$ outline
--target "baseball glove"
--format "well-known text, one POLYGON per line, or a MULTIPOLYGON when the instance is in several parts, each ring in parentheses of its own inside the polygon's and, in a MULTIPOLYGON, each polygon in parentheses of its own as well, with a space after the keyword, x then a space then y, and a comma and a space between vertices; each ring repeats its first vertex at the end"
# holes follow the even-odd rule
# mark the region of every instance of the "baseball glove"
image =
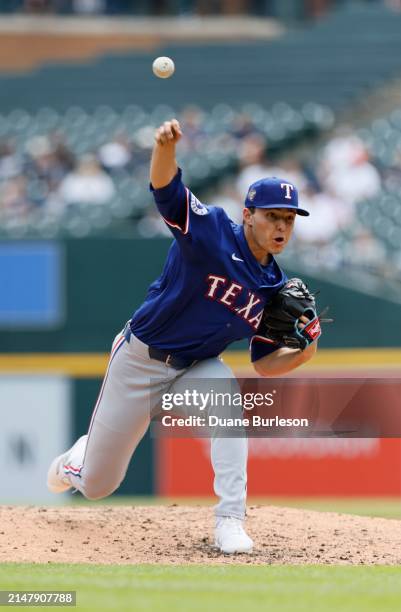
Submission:
POLYGON ((289 348, 304 350, 321 335, 321 329, 320 322, 329 322, 329 319, 323 319, 317 315, 315 297, 308 289, 305 283, 300 278, 291 278, 265 307, 261 325, 260 333, 270 339, 283 344, 289 348), (306 324, 300 321, 300 317, 304 317, 309 320, 306 324))

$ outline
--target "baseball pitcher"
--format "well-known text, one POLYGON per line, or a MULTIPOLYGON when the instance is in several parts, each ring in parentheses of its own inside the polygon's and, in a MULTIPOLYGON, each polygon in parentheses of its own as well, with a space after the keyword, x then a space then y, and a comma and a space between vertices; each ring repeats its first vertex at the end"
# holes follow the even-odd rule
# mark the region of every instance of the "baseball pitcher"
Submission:
MULTIPOLYGON (((150 170, 151 189, 157 208, 174 237, 161 276, 150 285, 146 298, 113 342, 109 363, 88 430, 70 449, 54 459, 48 471, 48 487, 55 494, 75 487, 88 499, 98 499, 109 495, 118 488, 124 477, 131 457, 149 425, 151 416, 159 409, 163 394, 188 386, 193 389, 197 381, 217 379, 232 384, 235 376, 219 356, 229 344, 244 337, 249 339, 251 361, 258 375, 271 377, 283 375, 311 359, 316 350, 316 342, 321 332, 314 299, 300 279, 288 280, 273 257, 281 253, 290 239, 297 214, 307 216, 308 212, 299 207, 296 186, 283 178, 266 178, 251 185, 246 198, 242 225, 233 224, 222 208, 203 205, 184 184, 176 160, 175 151, 182 134, 179 122, 174 118, 157 129, 150 170)), ((211 436, 211 460, 214 472, 214 490, 219 500, 215 508, 215 545, 225 553, 246 553, 252 550, 253 542, 245 531, 247 438, 211 436)))

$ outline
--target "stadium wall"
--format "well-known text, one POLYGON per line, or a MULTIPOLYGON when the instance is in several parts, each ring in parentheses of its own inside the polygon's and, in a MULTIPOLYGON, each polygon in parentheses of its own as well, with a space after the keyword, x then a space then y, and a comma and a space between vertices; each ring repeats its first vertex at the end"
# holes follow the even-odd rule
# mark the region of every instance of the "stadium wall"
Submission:
MULTIPOLYGON (((104 352, 108 350, 114 337, 144 298, 149 284, 160 274, 166 254, 171 243, 168 239, 135 239, 92 238, 83 240, 67 240, 63 242, 35 241, 0 242, 0 259, 4 254, 1 270, 1 282, 3 290, 0 296, 0 342, 2 353, 65 353, 104 352), (43 294, 54 296, 46 301, 43 294), (34 255, 38 257, 37 266, 33 261, 34 255), (25 308, 21 314, 21 302, 25 308)), ((330 311, 335 320, 334 324, 326 327, 319 346, 323 349, 369 347, 399 347, 401 343, 401 329, 398 323, 401 317, 401 305, 386 300, 379 296, 368 295, 350 287, 339 287, 331 282, 306 276, 295 269, 286 269, 288 276, 300 274, 314 291, 320 290, 319 300, 320 306, 330 305, 330 311)), ((240 349, 246 348, 246 343, 235 345, 240 349)))

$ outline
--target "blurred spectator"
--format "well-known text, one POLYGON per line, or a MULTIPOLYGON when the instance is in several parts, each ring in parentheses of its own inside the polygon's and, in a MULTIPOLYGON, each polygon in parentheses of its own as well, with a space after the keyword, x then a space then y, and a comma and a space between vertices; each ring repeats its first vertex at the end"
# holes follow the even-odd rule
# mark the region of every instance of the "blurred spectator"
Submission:
POLYGON ((186 152, 191 150, 198 146, 205 136, 204 121, 204 112, 197 107, 191 105, 184 109, 180 117, 180 124, 182 125, 183 135, 180 144, 180 149, 186 152))
POLYGON ((98 158, 103 168, 112 173, 114 171, 130 168, 132 164, 133 156, 132 145, 124 134, 120 133, 115 136, 113 140, 107 142, 98 149, 98 158))
POLYGON ((64 177, 71 168, 72 161, 63 149, 61 142, 53 141, 49 138, 44 136, 37 136, 28 141, 26 148, 28 156, 26 171, 28 176, 42 180, 47 185, 48 191, 52 191, 56 189, 64 177))
POLYGON ((302 198, 302 204, 310 213, 310 218, 298 217, 294 229, 294 234, 297 239, 309 244, 317 245, 322 245, 327 243, 334 239, 341 226, 341 217, 338 213, 341 208, 342 202, 332 197, 326 192, 315 192, 312 187, 308 187, 304 192, 302 198))
POLYGON ((10 178, 16 176, 22 172, 23 165, 23 161, 20 155, 17 154, 15 146, 15 143, 10 140, 5 140, 7 141, 0 142, 0 180, 10 178))
POLYGON ((318 168, 318 175, 322 183, 337 197, 352 204, 365 198, 373 197, 379 193, 381 186, 381 179, 377 170, 370 162, 368 150, 362 141, 350 128, 346 128, 336 136, 328 143, 323 152, 323 158, 318 168))
POLYGON ((59 189, 59 193, 63 200, 68 204, 90 203, 97 204, 104 204, 112 198, 115 192, 115 188, 112 180, 100 167, 94 155, 85 155, 80 161, 76 170, 66 176, 62 182, 59 189))
POLYGON ((255 127, 249 114, 244 112, 242 112, 237 114, 234 120, 232 127, 232 132, 235 137, 242 140, 245 137, 251 135, 255 133, 255 127))
POLYGON ((360 228, 356 233, 352 240, 348 241, 344 248, 344 258, 348 265, 371 272, 379 273, 385 277, 391 275, 392 271, 392 266, 387 261, 387 254, 384 245, 377 240, 367 228, 360 228))
POLYGON ((60 166, 63 167, 64 171, 67 172, 71 171, 75 166, 76 162, 75 157, 71 151, 66 145, 64 137, 62 133, 57 131, 50 134, 50 143, 53 150, 55 156, 58 161, 60 166))
POLYGON ((0 185, 0 218, 2 222, 12 222, 16 223, 26 221, 33 207, 33 205, 27 195, 27 181, 22 175, 8 180, 1 184, 0 185))
POLYGON ((264 137, 257 133, 246 137, 240 145, 240 159, 241 169, 236 182, 236 187, 243 201, 244 200, 250 184, 267 176, 271 176, 282 177, 294 183, 300 192, 305 188, 308 182, 304 172, 298 162, 294 159, 286 158, 281 160, 274 165, 268 163, 266 155, 266 142, 264 137))
POLYGON ((239 163, 241 168, 236 181, 236 187, 242 200, 244 200, 250 184, 266 176, 272 176, 268 166, 265 153, 266 147, 265 138, 258 134, 250 134, 239 142, 239 163))
POLYGON ((210 195, 210 202, 216 206, 222 207, 230 218, 237 223, 242 224, 244 203, 234 185, 231 178, 222 183, 217 194, 215 192, 210 195))

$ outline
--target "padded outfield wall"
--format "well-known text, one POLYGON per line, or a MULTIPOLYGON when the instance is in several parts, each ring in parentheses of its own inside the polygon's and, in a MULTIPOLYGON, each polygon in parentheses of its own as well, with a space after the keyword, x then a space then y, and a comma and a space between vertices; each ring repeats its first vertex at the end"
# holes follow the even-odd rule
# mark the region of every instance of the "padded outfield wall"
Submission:
MULTIPOLYGON (((37 353, 106 352, 113 338, 144 298, 149 283, 160 274, 171 241, 164 239, 127 239, 94 238, 82 240, 67 240, 63 242, 34 242, 24 241, 0 243, 0 278, 2 289, 0 297, 0 346, 3 353, 37 353), (26 314, 21 315, 21 300, 26 314), (43 297, 43 291, 48 295, 47 302, 43 297)), ((336 323, 326 328, 320 343, 321 349, 367 347, 399 347, 401 343, 401 305, 323 280, 309 277, 302 272, 286 268, 287 275, 300 274, 314 290, 320 289, 319 301, 322 306, 329 304, 336 323)))

